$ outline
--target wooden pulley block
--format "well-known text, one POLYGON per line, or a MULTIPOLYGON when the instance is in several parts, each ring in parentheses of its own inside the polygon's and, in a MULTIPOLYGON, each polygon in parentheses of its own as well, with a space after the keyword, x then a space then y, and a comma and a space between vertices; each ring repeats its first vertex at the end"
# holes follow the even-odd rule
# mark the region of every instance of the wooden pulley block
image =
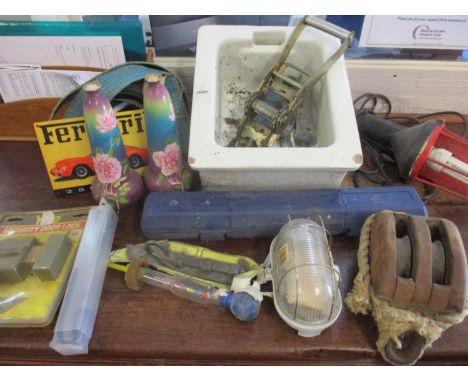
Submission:
POLYGON ((449 220, 437 218, 429 218, 385 211, 375 214, 371 229, 370 254, 372 288, 377 296, 382 298, 399 307, 405 308, 409 307, 437 312, 451 312, 462 313, 467 297, 467 262, 463 243, 457 227, 449 220))

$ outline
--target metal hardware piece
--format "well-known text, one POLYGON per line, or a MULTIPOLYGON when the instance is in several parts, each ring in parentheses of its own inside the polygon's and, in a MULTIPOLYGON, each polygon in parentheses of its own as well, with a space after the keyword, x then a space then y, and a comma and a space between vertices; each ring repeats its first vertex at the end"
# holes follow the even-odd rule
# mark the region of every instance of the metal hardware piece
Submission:
POLYGON ((276 64, 264 78, 259 87, 247 103, 245 114, 239 123, 237 135, 231 142, 229 146, 248 147, 271 147, 280 137, 289 142, 294 142, 294 129, 287 129, 288 125, 294 123, 295 113, 309 90, 325 75, 332 66, 343 54, 353 39, 355 32, 350 32, 315 17, 305 16, 296 27, 289 38, 276 64), (300 35, 306 26, 313 27, 340 39, 342 43, 335 53, 314 73, 309 73, 295 65, 286 61, 300 35))

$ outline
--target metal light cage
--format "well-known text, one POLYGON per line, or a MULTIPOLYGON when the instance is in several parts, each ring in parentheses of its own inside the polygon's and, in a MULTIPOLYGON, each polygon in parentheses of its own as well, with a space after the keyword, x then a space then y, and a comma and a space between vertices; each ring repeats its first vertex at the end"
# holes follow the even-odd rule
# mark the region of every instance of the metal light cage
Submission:
POLYGON ((327 239, 327 233, 324 227, 309 219, 295 219, 287 223, 280 231, 271 246, 270 254, 271 274, 273 285, 273 295, 275 306, 280 316, 292 327, 298 330, 299 335, 307 337, 318 335, 324 329, 329 326, 338 318, 342 305, 339 288, 339 272, 332 259, 327 239))

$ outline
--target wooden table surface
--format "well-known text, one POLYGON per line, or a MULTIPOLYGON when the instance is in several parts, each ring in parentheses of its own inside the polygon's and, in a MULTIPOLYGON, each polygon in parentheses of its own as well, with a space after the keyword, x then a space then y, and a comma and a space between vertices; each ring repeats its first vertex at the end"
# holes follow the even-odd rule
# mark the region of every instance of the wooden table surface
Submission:
MULTIPOLYGON (((236 320, 229 311, 213 306, 193 303, 156 288, 147 287, 140 293, 128 291, 120 272, 108 270, 88 355, 64 357, 47 347, 53 336, 54 322, 45 328, 0 328, 0 364, 385 364, 376 350, 377 329, 371 317, 354 315, 344 306, 338 321, 316 338, 303 338, 283 322, 276 312, 271 299, 264 299, 259 317, 254 322, 246 323, 236 320)), ((37 143, 33 142, 0 142, 0 212, 54 209, 94 204, 90 193, 59 197, 53 194, 37 143)), ((447 330, 424 355, 418 364, 468 364, 468 320, 447 330)), ((350 289, 357 270, 356 257, 358 238, 334 237, 332 250, 335 261, 341 269, 343 280, 340 288, 343 298, 350 289)), ((466 249, 468 242, 468 205, 440 192, 427 204, 430 215, 451 219, 460 228, 466 249)), ((259 262, 263 261, 268 251, 270 240, 246 240, 191 242, 219 251, 252 257, 259 262)), ((142 204, 121 213, 113 248, 119 248, 131 243, 138 243, 144 240, 138 227, 142 204)))

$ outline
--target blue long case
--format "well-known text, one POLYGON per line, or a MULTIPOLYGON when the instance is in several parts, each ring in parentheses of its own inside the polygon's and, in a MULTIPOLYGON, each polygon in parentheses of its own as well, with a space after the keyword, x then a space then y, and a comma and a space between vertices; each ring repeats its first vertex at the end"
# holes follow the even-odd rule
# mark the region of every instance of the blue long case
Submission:
POLYGON ((357 236, 366 218, 371 214, 384 210, 393 210, 415 215, 427 216, 427 211, 424 204, 413 187, 387 187, 385 188, 353 188, 302 190, 229 192, 182 192, 150 193, 146 199, 141 220, 141 229, 146 239, 186 239, 219 240, 227 238, 247 238, 274 237, 289 219, 309 217, 320 223, 321 218, 326 229, 333 235, 357 236))

